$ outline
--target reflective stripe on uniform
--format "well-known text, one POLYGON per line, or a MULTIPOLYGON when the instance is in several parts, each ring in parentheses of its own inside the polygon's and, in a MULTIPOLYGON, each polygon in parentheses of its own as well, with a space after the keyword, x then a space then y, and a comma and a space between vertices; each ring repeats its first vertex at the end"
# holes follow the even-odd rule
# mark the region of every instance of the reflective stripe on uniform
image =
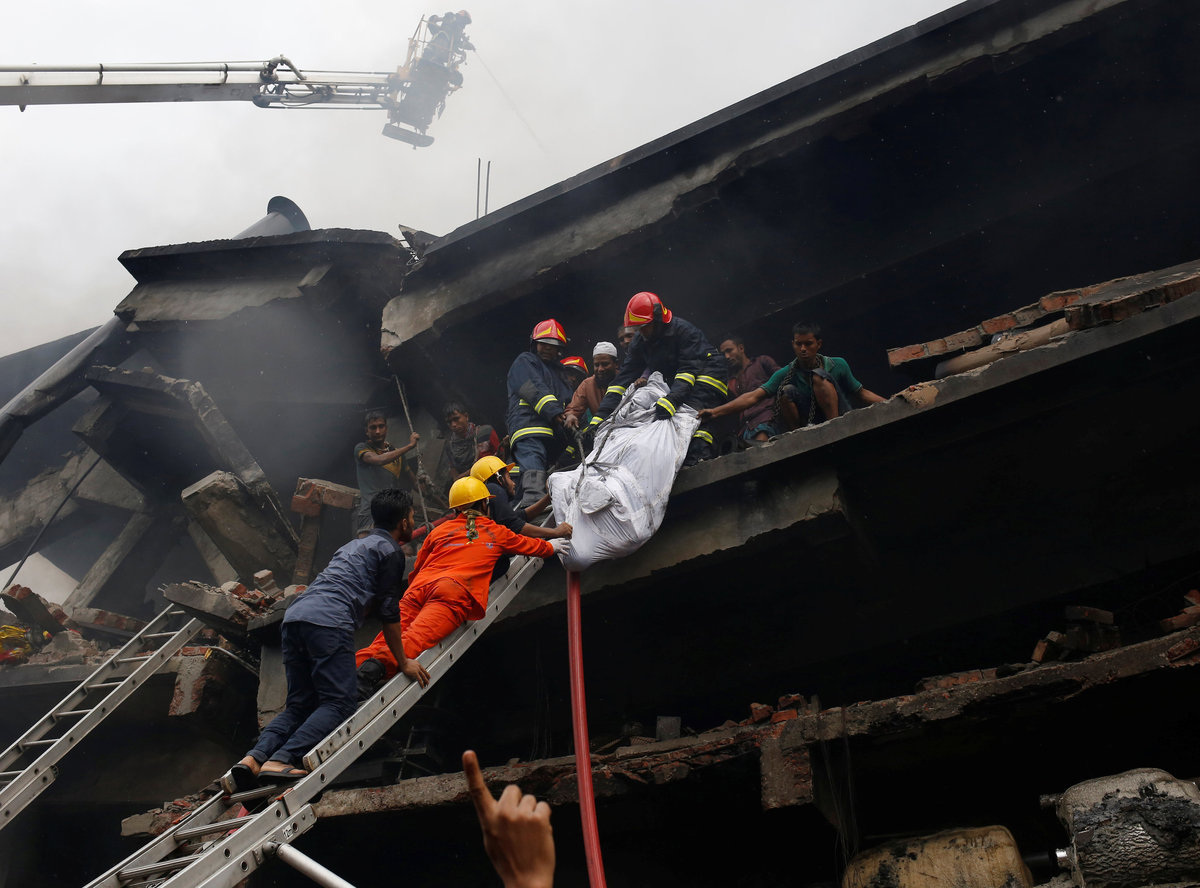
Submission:
POLYGON ((726 384, 720 380, 710 376, 704 375, 698 376, 698 381, 706 384, 716 389, 725 395, 728 395, 728 388, 726 384))
POLYGON ((696 384, 696 375, 686 372, 680 372, 675 375, 674 380, 675 382, 684 381, 691 385, 696 384))
POLYGON ((676 407, 671 401, 664 397, 656 400, 656 405, 663 408, 672 416, 674 416, 676 412, 676 407))
POLYGON ((606 395, 615 393, 621 395, 625 394, 626 388, 623 386, 615 385, 611 385, 606 389, 605 393, 606 395))
POLYGON ((710 433, 702 429, 698 429, 693 435, 693 438, 699 438, 710 444, 714 444, 714 439, 710 433))
POLYGON ((510 438, 510 444, 515 442, 524 437, 534 435, 551 437, 555 436, 553 430, 548 427, 538 426, 532 426, 523 428, 512 434, 510 438))
POLYGON ((603 418, 599 416, 594 416, 590 422, 591 426, 597 425, 603 421, 603 418))
POLYGON ((552 394, 548 394, 539 400, 533 409, 540 414, 542 410, 548 403, 559 400, 552 394))
POLYGON ((523 399, 520 399, 518 403, 520 406, 529 407, 531 406, 528 401, 522 398, 523 399))

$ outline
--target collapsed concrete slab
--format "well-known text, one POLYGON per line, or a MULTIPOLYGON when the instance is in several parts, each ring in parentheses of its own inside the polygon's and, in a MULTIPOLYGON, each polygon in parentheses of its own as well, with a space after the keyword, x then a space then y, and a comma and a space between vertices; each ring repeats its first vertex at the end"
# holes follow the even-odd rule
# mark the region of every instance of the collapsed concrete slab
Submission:
POLYGON ((202 529, 243 581, 252 583, 256 572, 266 569, 283 576, 290 576, 295 568, 298 541, 292 528, 274 509, 263 511, 239 477, 230 472, 216 471, 182 490, 181 498, 188 513, 202 529))

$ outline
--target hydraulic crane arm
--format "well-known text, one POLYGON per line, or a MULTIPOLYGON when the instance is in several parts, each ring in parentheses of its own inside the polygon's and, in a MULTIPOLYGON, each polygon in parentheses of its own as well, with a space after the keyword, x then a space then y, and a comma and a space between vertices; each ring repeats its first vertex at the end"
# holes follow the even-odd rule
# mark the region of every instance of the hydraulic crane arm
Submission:
POLYGON ((460 69, 471 46, 464 29, 471 21, 469 14, 463 11, 422 19, 409 41, 406 62, 393 73, 302 71, 283 55, 265 62, 224 62, 185 64, 141 64, 74 66, 0 66, 0 105, 16 105, 23 111, 30 105, 208 101, 249 101, 260 107, 350 107, 385 110, 389 117, 382 134, 422 148, 434 142, 425 131, 443 109, 448 95, 463 85, 460 69))
POLYGON ((20 105, 158 102, 199 101, 250 101, 260 106, 298 107, 318 104, 348 105, 388 109, 396 103, 394 93, 403 87, 398 74, 358 72, 301 72, 284 56, 265 62, 232 62, 152 65, 148 64, 121 65, 0 67, 0 105, 20 105))

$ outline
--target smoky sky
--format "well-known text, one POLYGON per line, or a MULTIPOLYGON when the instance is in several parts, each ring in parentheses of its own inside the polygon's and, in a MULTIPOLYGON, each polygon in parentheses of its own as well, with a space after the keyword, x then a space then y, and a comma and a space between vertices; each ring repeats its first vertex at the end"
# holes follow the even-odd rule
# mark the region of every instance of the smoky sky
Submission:
MULTIPOLYGON (((465 88, 449 98, 444 116, 429 128, 436 144, 420 151, 380 136, 384 111, 268 110, 233 102, 116 105, 0 107, 0 291, 6 322, 1 355, 102 323, 135 283, 116 260, 125 249, 231 237, 264 215, 267 199, 279 193, 297 201, 314 227, 370 229, 395 234, 400 224, 442 234, 475 218, 477 158, 492 162, 489 208, 495 210, 953 5, 943 0, 771 0, 740 6, 712 0, 579 0, 551 3, 526 0, 473 0, 469 33, 476 48, 463 69, 465 88)), ((284 53, 303 70, 394 71, 421 16, 446 11, 442 6, 378 0, 249 5, 228 0, 183 5, 153 0, 47 0, 7 7, 0 37, 0 65, 226 61, 261 61, 284 53)))

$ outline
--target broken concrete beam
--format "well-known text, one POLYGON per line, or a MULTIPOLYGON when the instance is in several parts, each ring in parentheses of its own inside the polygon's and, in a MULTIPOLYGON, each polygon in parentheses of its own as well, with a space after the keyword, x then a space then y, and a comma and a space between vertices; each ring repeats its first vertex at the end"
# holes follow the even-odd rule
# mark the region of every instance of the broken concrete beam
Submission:
POLYGON ((70 628, 76 628, 68 619, 66 614, 60 606, 48 602, 29 588, 21 585, 15 585, 0 595, 0 599, 15 616, 29 626, 56 635, 70 628))
POLYGON ((800 747, 784 751, 778 738, 769 736, 763 739, 760 745, 760 773, 762 805, 767 811, 811 803, 814 798, 813 777, 808 747, 800 747))
POLYGON ((290 525, 284 526, 280 516, 261 509, 245 487, 234 474, 217 470, 184 490, 180 496, 188 512, 204 530, 244 582, 252 584, 254 573, 264 569, 281 576, 291 576, 295 564, 297 541, 290 525))
POLYGON ((104 655, 100 648, 95 642, 84 639, 77 631, 67 630, 56 635, 36 653, 27 658, 26 662, 33 665, 46 665, 61 666, 82 665, 97 661, 104 655))
POLYGON ((220 724, 231 724, 237 718, 241 695, 232 687, 237 671, 243 668, 226 655, 213 655, 209 647, 185 647, 179 653, 172 699, 168 709, 168 716, 176 717, 197 715, 209 722, 220 724))
POLYGON ((196 548, 212 575, 212 579, 218 584, 223 584, 237 579, 237 573, 201 526, 194 520, 189 520, 187 530, 196 548))
POLYGON ((360 492, 354 488, 319 479, 299 478, 291 504, 292 511, 307 516, 318 516, 323 506, 346 510, 352 510, 360 492))
POLYGON ((216 588, 194 581, 185 583, 168 584, 161 591, 166 599, 178 605, 188 613, 215 629, 221 634, 231 638, 244 639, 247 633, 247 624, 258 612, 254 606, 233 592, 237 588, 246 589, 240 584, 227 584, 230 588, 216 588))
POLYGON ((72 612, 76 609, 98 605, 110 610, 134 610, 144 600, 145 588, 161 564, 156 557, 147 557, 147 553, 166 553, 178 532, 166 509, 152 512, 138 512, 131 515, 118 535, 92 565, 65 601, 66 608, 72 612))
POLYGON ((963 671, 946 675, 923 678, 915 685, 918 693, 929 690, 944 689, 970 683, 994 679, 997 675, 997 670, 994 668, 963 671))
POLYGON ((99 637, 107 639, 128 639, 141 630, 146 625, 145 621, 101 609, 84 607, 75 609, 72 613, 72 620, 86 638, 99 637))

